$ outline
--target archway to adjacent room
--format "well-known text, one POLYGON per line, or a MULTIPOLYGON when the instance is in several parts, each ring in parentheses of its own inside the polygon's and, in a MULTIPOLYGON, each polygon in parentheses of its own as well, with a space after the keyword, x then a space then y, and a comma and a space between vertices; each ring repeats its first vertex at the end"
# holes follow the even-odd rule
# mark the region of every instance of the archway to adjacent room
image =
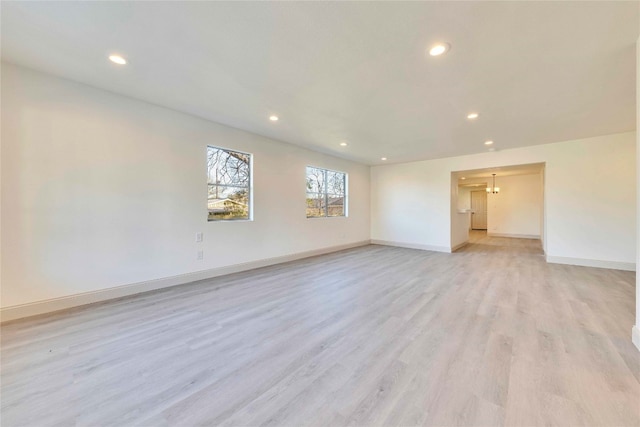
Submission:
POLYGON ((451 250, 454 251, 464 246, 471 240, 476 241, 485 237, 499 237, 533 239, 539 239, 545 249, 544 163, 510 165, 487 168, 451 172, 451 250))

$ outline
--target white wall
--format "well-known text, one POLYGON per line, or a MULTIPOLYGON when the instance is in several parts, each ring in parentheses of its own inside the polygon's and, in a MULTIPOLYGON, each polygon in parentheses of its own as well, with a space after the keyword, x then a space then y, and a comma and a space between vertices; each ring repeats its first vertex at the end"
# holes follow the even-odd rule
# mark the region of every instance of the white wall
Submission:
POLYGON ((488 234, 501 235, 516 237, 525 237, 540 238, 541 234, 542 200, 543 191, 540 174, 496 177, 496 185, 501 191, 497 194, 488 194, 487 198, 488 208, 488 234))
POLYGON ((458 187, 458 195, 457 193, 458 201, 457 208, 460 210, 466 210, 471 209, 471 191, 479 190, 477 188, 465 187, 458 187))
POLYGON ((2 269, 2 308, 134 283, 368 240, 370 231, 369 167, 307 150, 177 112, 8 64, 2 64, 2 71, 2 269), (254 222, 207 222, 206 144, 246 151, 254 155, 254 222), (349 174, 349 218, 307 219, 305 215, 305 168, 310 165, 345 171, 349 174), (204 232, 204 243, 195 243, 196 232, 204 232), (196 261, 196 255, 199 248, 204 249, 204 261, 196 261))
POLYGON ((451 194, 450 198, 451 210, 451 227, 450 246, 449 250, 453 251, 467 243, 469 239, 470 213, 466 208, 460 208, 460 190, 467 190, 461 188, 457 185, 458 180, 457 176, 452 175, 450 182, 451 182, 451 194))
MULTIPOLYGON (((636 131, 640 130, 640 38, 638 38, 636 45, 636 131)), ((638 349, 640 350, 640 275, 636 274, 636 323, 632 330, 632 340, 638 349)), ((637 209, 636 224, 638 224, 636 243, 636 259, 638 264, 640 264, 640 173, 636 173, 636 180, 638 193, 636 199, 637 209)), ((637 153, 636 164, 640 166, 640 132, 637 132, 636 139, 637 153)))
POLYGON ((371 236, 373 240, 446 251, 450 249, 451 172, 458 171, 536 163, 545 163, 546 248, 549 259, 558 262, 601 261, 600 265, 620 268, 633 269, 635 265, 636 194, 635 165, 635 131, 579 140, 434 160, 371 167, 372 215, 371 236), (388 206, 403 206, 403 209, 388 210, 388 206))
MULTIPOLYGON (((471 211, 471 192, 476 190, 479 188, 467 187, 463 187, 457 186, 457 211, 471 211)), ((468 232, 471 228, 471 214, 469 213, 465 215, 466 217, 466 223, 467 231, 466 233, 456 232, 457 236, 452 243, 452 247, 453 247, 462 243, 461 238, 466 236, 467 240, 462 241, 465 242, 468 240, 468 232)), ((462 224, 462 220, 458 217, 452 214, 452 221, 460 222, 462 224)), ((452 185, 456 186, 457 178, 452 178, 452 185)))
POLYGON ((451 250, 453 251, 467 243, 469 240, 469 236, 470 212, 454 212, 452 216, 451 239, 451 250))

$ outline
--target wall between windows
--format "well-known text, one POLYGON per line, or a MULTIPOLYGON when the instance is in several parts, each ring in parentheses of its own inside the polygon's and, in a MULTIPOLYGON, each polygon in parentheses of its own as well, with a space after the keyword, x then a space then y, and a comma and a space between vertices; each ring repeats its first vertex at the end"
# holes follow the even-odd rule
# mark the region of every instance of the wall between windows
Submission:
POLYGON ((1 300, 3 319, 18 316, 4 309, 22 307, 22 313, 32 314, 40 310, 28 308, 43 301, 62 301, 51 309, 179 283, 307 255, 368 242, 370 230, 369 167, 280 142, 181 113, 13 65, 2 64, 2 208, 2 277, 1 300), (206 144, 253 153, 254 222, 207 222, 206 144), (348 172, 349 218, 306 219, 305 211, 305 167, 310 165, 348 172), (195 243, 196 232, 204 232, 204 243, 195 243), (199 249, 204 250, 204 260, 196 260, 199 249), (101 292, 110 289, 120 289, 116 293, 101 292), (85 296, 72 301, 74 295, 85 296))
POLYGON ((372 213, 371 240, 376 242, 444 251, 451 250, 452 237, 451 232, 452 215, 457 215, 457 204, 451 172, 504 166, 545 163, 544 190, 545 222, 544 232, 547 260, 554 262, 635 270, 636 198, 635 131, 585 139, 434 160, 371 167, 372 213))

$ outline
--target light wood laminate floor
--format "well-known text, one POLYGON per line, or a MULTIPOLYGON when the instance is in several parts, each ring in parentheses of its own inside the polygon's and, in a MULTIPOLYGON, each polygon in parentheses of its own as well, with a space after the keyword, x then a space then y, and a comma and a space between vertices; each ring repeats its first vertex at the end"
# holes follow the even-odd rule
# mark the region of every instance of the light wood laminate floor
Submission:
POLYGON ((3 426, 96 425, 112 426, 273 425, 361 426, 384 425, 638 426, 640 422, 640 354, 629 341, 634 318, 635 273, 545 263, 538 240, 491 238, 473 232, 471 244, 452 254, 372 245, 12 323, 2 326, 2 392, 1 413, 3 426))

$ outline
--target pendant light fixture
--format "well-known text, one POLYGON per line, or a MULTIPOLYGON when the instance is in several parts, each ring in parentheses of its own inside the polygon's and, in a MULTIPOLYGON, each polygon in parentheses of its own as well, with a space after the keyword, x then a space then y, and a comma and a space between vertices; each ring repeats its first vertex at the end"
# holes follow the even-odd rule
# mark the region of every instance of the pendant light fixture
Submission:
POLYGON ((495 186, 495 178, 496 174, 494 172, 493 175, 493 182, 492 187, 487 187, 486 190, 487 193, 498 194, 500 190, 500 188, 495 186))

